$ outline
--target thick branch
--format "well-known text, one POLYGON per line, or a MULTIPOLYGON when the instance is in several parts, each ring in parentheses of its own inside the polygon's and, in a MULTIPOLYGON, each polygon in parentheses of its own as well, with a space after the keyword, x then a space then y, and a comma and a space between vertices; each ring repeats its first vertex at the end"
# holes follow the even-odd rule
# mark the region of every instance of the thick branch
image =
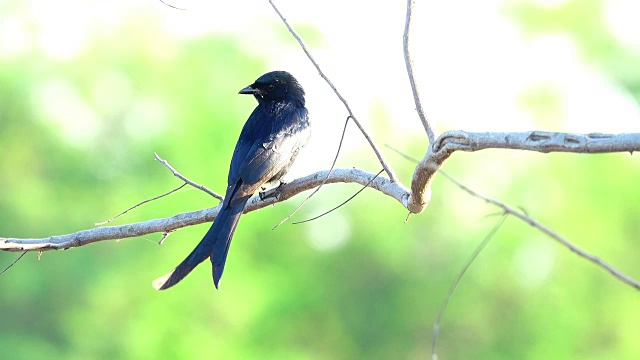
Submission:
POLYGON ((509 133, 511 132, 498 132, 478 133, 459 131, 449 131, 441 135, 434 145, 435 151, 449 153, 457 150, 466 151, 476 151, 491 148, 498 148, 533 151, 546 153, 553 152, 594 153, 629 152, 640 151, 640 133, 616 134, 603 134, 599 133, 585 134, 576 134, 536 131, 509 133))
POLYGON ((498 132, 476 133, 456 130, 446 132, 439 136, 419 163, 414 172, 411 187, 411 196, 406 207, 413 213, 423 212, 431 198, 431 188, 430 184, 436 172, 454 151, 462 151, 471 152, 493 148, 534 151, 546 153, 554 152, 584 153, 588 154, 599 153, 628 152, 640 151, 640 133, 620 134, 576 134, 536 131, 522 132, 498 132))
MULTIPOLYGON (((167 233, 183 227, 214 221, 221 205, 217 207, 179 214, 171 217, 151 220, 127 225, 102 227, 69 234, 36 239, 0 238, 0 250, 9 251, 38 251, 68 249, 106 240, 114 240, 135 237, 155 233, 167 233)), ((320 185, 327 176, 328 171, 321 171, 302 178, 297 179, 281 187, 276 195, 261 200, 259 196, 252 197, 246 207, 245 213, 259 209, 278 202, 284 201, 302 192, 320 185)), ((357 183, 365 186, 376 174, 357 169, 334 169, 325 183, 357 183)), ((369 186, 397 200, 406 207, 409 195, 408 190, 400 184, 383 177, 377 177, 369 186)))

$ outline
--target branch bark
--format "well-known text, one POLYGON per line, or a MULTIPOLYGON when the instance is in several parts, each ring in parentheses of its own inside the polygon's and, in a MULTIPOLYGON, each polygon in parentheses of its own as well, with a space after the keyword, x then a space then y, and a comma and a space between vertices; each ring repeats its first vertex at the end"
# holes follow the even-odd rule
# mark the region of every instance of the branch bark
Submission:
MULTIPOLYGON (((212 208, 178 214, 174 216, 119 226, 110 226, 80 231, 69 234, 34 239, 0 238, 0 250, 9 251, 42 251, 67 249, 82 246, 101 241, 125 239, 155 233, 167 233, 184 227, 213 221, 220 209, 220 205, 212 208)), ((276 192, 268 192, 270 196, 263 200, 257 195, 251 198, 246 208, 245 213, 257 210, 278 202, 284 201, 302 192, 318 186, 326 179, 325 184, 338 183, 357 183, 365 186, 376 174, 357 169, 335 169, 327 179, 328 171, 321 171, 293 181, 283 186, 276 192)), ((405 206, 409 197, 408 190, 399 183, 395 183, 384 177, 378 177, 368 186, 395 199, 405 206)))
POLYGON ((473 152, 486 149, 507 149, 533 151, 545 153, 556 152, 585 153, 589 154, 600 153, 630 152, 640 151, 640 133, 616 134, 577 134, 539 131, 517 132, 468 132, 456 130, 446 132, 439 136, 429 148, 425 155, 415 168, 411 185, 411 194, 406 208, 413 213, 420 213, 427 207, 431 196, 431 182, 435 174, 446 160, 456 151, 473 152))
MULTIPOLYGON (((640 133, 622 134, 574 134, 536 131, 511 133, 507 132, 495 132, 479 133, 459 131, 450 131, 442 134, 436 141, 416 167, 410 191, 399 181, 394 182, 385 177, 378 177, 368 186, 386 195, 392 197, 411 212, 416 214, 425 210, 430 198, 430 183, 434 175, 446 160, 456 151, 472 152, 487 149, 503 149, 522 150, 542 152, 603 153, 640 151, 640 133)), ((40 251, 66 249, 81 246, 100 241, 122 239, 156 233, 166 233, 184 227, 213 221, 220 209, 217 207, 179 214, 175 216, 119 226, 111 226, 85 230, 69 234, 36 239, 0 238, 0 250, 9 251, 40 251)), ((284 201, 302 192, 318 187, 329 174, 326 184, 343 183, 357 183, 365 186, 376 174, 358 169, 334 169, 330 176, 328 171, 321 171, 295 180, 281 188, 277 195, 262 199, 258 196, 252 197, 244 213, 254 211, 275 203, 284 201)))

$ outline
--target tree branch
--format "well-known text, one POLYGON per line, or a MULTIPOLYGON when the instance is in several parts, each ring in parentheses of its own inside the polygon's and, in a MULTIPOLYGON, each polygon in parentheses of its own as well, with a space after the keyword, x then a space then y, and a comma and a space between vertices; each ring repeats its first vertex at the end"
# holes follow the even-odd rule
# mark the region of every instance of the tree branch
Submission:
POLYGON ((476 151, 491 148, 496 148, 535 151, 544 153, 555 152, 590 153, 632 152, 640 150, 640 133, 612 134, 593 133, 589 134, 577 134, 539 131, 517 132, 488 132, 482 133, 458 131, 448 131, 438 138, 434 144, 434 151, 448 153, 458 150, 463 151, 476 151))
POLYGON ((520 132, 487 132, 483 133, 456 130, 446 132, 439 136, 416 167, 411 184, 411 194, 407 206, 408 210, 415 214, 424 211, 430 200, 431 194, 431 182, 435 174, 445 161, 456 151, 472 152, 487 149, 505 149, 535 151, 544 153, 555 152, 588 153, 586 154, 601 153, 628 152, 640 151, 640 133, 618 134, 576 134, 538 131, 520 132))
MULTIPOLYGON (((411 193, 401 182, 394 182, 384 177, 378 177, 368 186, 395 199, 412 213, 420 213, 428 203, 423 194, 430 194, 430 181, 445 160, 456 150, 469 152, 492 148, 500 148, 544 152, 603 153, 640 151, 640 133, 612 135, 608 134, 572 134, 535 131, 514 133, 473 133, 461 131, 448 131, 439 137, 415 169, 411 193)), ((158 232, 165 233, 187 226, 213 221, 219 211, 219 207, 178 214, 172 217, 157 219, 126 225, 104 227, 80 231, 75 233, 36 239, 0 238, 0 250, 9 251, 37 251, 66 249, 81 246, 100 241, 121 239, 140 236, 158 232)), ((268 197, 262 201, 258 195, 251 198, 244 212, 253 211, 275 203, 284 201, 302 192, 319 186, 327 176, 325 184, 340 183, 357 183, 365 186, 376 174, 357 169, 336 169, 329 175, 329 171, 322 171, 294 180, 281 188, 277 197, 268 197)))
MULTIPOLYGON (((82 246, 101 241, 122 239, 157 233, 168 233, 177 229, 184 227, 213 221, 220 209, 220 204, 217 207, 178 214, 174 216, 119 226, 111 226, 85 230, 69 234, 36 239, 0 238, 0 250, 9 251, 41 251, 67 249, 82 246)), ((399 183, 395 183, 384 177, 378 177, 369 184, 370 180, 376 176, 376 174, 357 169, 335 169, 327 179, 328 171, 321 171, 293 181, 283 186, 278 191, 278 196, 271 196, 262 201, 257 194, 250 199, 245 209, 245 213, 259 209, 275 203, 284 201, 302 192, 318 186, 326 179, 325 184, 336 183, 357 183, 379 191, 395 199, 405 206, 409 197, 408 190, 399 183)))

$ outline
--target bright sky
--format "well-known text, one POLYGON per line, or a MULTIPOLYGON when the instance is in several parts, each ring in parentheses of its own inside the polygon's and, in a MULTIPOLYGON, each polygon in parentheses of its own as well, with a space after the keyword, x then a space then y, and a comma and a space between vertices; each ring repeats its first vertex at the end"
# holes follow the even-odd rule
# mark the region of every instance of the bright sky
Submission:
MULTIPOLYGON (((552 130, 584 132, 617 132, 637 130, 639 114, 634 102, 581 61, 570 39, 559 34, 525 41, 511 22, 500 13, 505 1, 418 1, 415 7, 411 49, 426 111, 441 131, 451 128, 474 130, 532 130, 531 115, 516 101, 527 88, 541 84, 554 86, 562 96, 564 121, 552 130)), ((214 31, 238 35, 244 44, 277 68, 287 69, 300 78, 308 92, 313 113, 322 118, 344 118, 340 103, 327 98, 331 94, 292 39, 282 37, 283 26, 267 1, 195 1, 176 0, 170 3, 188 9, 184 11, 174 10, 156 0, 114 1, 65 0, 55 1, 32 0, 23 2, 15 12, 4 13, 0 28, 0 56, 10 56, 38 46, 53 58, 73 57, 96 36, 107 33, 129 17, 144 13, 146 18, 155 18, 177 37, 200 36, 214 31), (31 20, 35 22, 39 37, 33 40, 28 34, 31 20)), ((314 28, 321 37, 321 43, 314 42, 311 51, 363 121, 367 121, 372 108, 383 109, 396 126, 403 130, 420 131, 420 126, 414 112, 402 55, 402 34, 405 18, 406 2, 335 1, 310 2, 291 0, 275 0, 280 9, 293 24, 314 28)), ((614 34, 631 47, 640 50, 640 25, 635 14, 640 14, 640 2, 633 0, 608 0, 604 14, 614 34)), ((562 5, 563 0, 537 0, 541 4, 548 7, 562 5)))

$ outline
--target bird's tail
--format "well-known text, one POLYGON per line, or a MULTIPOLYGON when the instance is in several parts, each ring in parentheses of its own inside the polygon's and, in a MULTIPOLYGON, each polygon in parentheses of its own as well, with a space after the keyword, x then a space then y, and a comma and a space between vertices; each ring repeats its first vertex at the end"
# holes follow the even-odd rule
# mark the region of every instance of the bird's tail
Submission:
POLYGON ((153 281, 153 287, 158 290, 162 290, 170 288, 179 282, 186 276, 198 265, 208 257, 210 258, 213 266, 213 276, 215 287, 218 288, 218 284, 223 272, 227 255, 232 238, 249 196, 232 207, 223 207, 220 211, 213 224, 200 242, 192 252, 172 271, 160 277, 153 281))

